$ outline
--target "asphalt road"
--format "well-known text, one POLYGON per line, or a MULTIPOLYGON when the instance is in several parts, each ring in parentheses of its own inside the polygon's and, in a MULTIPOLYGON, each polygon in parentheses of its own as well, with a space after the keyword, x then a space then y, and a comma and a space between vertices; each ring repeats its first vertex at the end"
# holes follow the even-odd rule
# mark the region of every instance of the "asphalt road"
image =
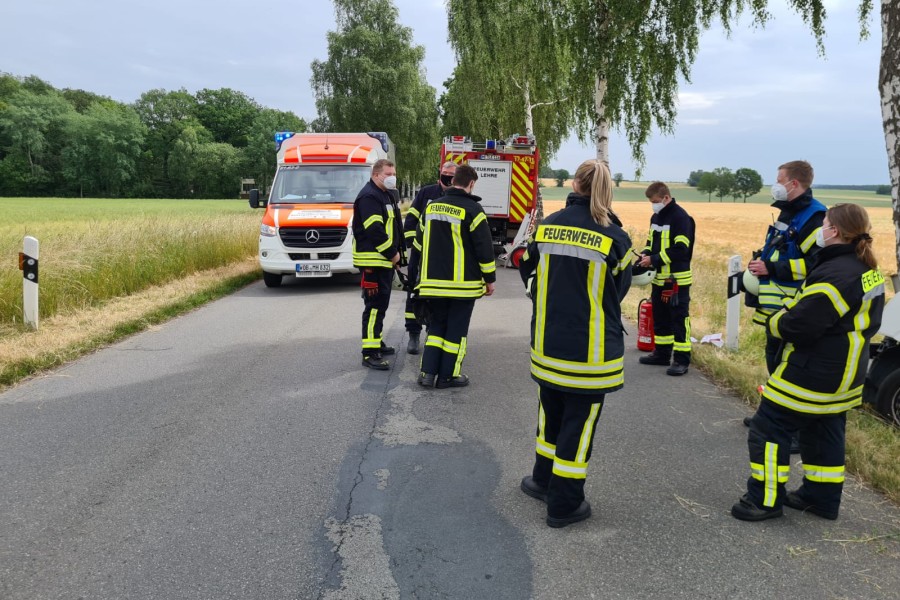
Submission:
MULTIPOLYGON (((424 390, 414 383, 419 358, 405 354, 401 295, 396 292, 386 323, 387 341, 401 349, 390 372, 371 372, 358 363, 360 296, 352 280, 298 281, 270 291, 259 284, 0 394, 0 599, 82 598, 459 599, 662 598, 900 598, 900 510, 857 482, 847 481, 840 520, 833 522, 787 509, 785 518, 755 524, 736 521, 727 513, 748 477, 746 430, 740 422, 750 409, 693 370, 683 378, 667 377, 661 368, 638 365, 633 325, 627 343, 626 389, 609 396, 599 424, 585 491, 595 513, 590 520, 557 531, 544 525, 545 506, 518 491, 519 480, 532 468, 537 388, 528 376, 528 303, 515 271, 502 271, 496 296, 477 302, 464 369, 473 385, 461 390, 424 390)), ((802 476, 795 465, 792 485, 802 476)))

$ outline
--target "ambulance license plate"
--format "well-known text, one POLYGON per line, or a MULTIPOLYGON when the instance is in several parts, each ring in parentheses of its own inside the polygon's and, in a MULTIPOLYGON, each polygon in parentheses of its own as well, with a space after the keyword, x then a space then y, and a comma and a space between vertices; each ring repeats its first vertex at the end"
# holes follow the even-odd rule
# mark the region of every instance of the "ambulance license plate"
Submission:
POLYGON ((330 264, 320 264, 310 263, 308 264, 296 264, 296 277, 331 277, 330 264))

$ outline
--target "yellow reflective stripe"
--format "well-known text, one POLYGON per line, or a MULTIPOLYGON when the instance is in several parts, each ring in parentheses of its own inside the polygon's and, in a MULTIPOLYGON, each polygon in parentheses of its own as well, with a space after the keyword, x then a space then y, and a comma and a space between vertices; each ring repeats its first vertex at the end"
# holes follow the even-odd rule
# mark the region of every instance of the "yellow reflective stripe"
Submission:
POLYGON ((688 237, 684 235, 679 235, 674 238, 673 245, 676 244, 681 243, 685 245, 686 247, 690 247, 690 241, 688 237))
POLYGON ((608 376, 597 376, 573 377, 543 369, 538 365, 532 362, 531 372, 534 376, 544 381, 566 387, 581 389, 603 389, 622 385, 624 382, 624 376, 622 372, 608 376))
POLYGON ((371 349, 380 348, 381 338, 376 338, 374 332, 377 316, 377 309, 372 308, 369 312, 369 317, 367 323, 366 336, 362 341, 362 345, 363 349, 371 349))
MULTIPOLYGON (((765 468, 763 464, 751 462, 750 464, 751 468, 751 476, 758 481, 765 482, 765 468)), ((790 465, 780 465, 778 468, 778 483, 786 483, 789 481, 790 469, 790 465)))
POLYGON ((831 467, 804 464, 804 477, 811 481, 821 483, 843 483, 845 480, 845 469, 843 465, 839 466, 829 466, 831 467))
POLYGON ((439 279, 421 279, 421 284, 425 285, 449 288, 465 290, 479 290, 483 289, 483 281, 454 281, 439 279))
POLYGON ((491 273, 496 271, 496 262, 492 261, 488 263, 478 263, 482 273, 491 273))
POLYGON ((804 280, 807 276, 806 260, 802 259, 790 259, 788 263, 791 271, 791 275, 794 280, 804 280))
POLYGON ((563 370, 575 373, 593 374, 598 375, 607 374, 624 368, 624 361, 623 357, 616 358, 609 361, 599 360, 595 362, 589 362, 571 361, 548 356, 539 353, 536 349, 532 349, 531 356, 532 361, 540 364, 548 368, 559 370, 563 370))
POLYGON ((477 215, 472 221, 469 227, 470 231, 474 232, 479 224, 486 221, 486 215, 482 212, 477 215))
POLYGON ((814 414, 834 414, 847 411, 861 404, 862 398, 862 385, 840 395, 833 395, 832 398, 836 400, 828 404, 824 404, 815 400, 801 399, 787 395, 775 386, 784 384, 784 380, 780 379, 775 380, 774 374, 767 382, 762 396, 775 403, 799 412, 814 414))
POLYGON ((364 229, 369 228, 373 223, 378 222, 383 224, 384 222, 382 215, 371 215, 367 220, 364 221, 363 225, 364 229))
POLYGON ((572 479, 582 479, 586 478, 587 467, 587 463, 572 461, 567 461, 555 456, 552 471, 554 475, 561 477, 572 479))
POLYGON ((869 312, 871 305, 871 300, 863 300, 859 310, 853 319, 854 325, 854 330, 847 332, 848 344, 848 352, 841 383, 837 391, 844 391, 849 389, 852 384, 857 372, 859 368, 859 363, 865 343, 865 339, 862 332, 869 328, 870 322, 870 317, 869 312))
MULTIPOLYGON (((807 253, 812 247, 816 243, 817 231, 821 229, 821 227, 815 228, 808 237, 801 241, 800 248, 803 253, 807 253)), ((777 260, 775 257, 773 260, 777 260)))
POLYGON ((664 336, 660 335, 655 337, 655 343, 658 345, 673 345, 675 340, 674 339, 674 335, 668 335, 664 336))
POLYGON ((415 320, 415 313, 409 312, 405 312, 404 315, 405 319, 410 320, 415 320))
POLYGON ((465 263, 464 259, 465 255, 461 233, 461 227, 460 223, 451 223, 451 234, 453 245, 453 265, 454 263, 453 280, 456 282, 463 281, 465 272, 464 267, 465 263))
POLYGON ((591 405, 591 410, 584 424, 575 458, 575 462, 587 464, 587 454, 591 446, 594 423, 597 419, 600 412, 601 403, 595 403, 591 405))
POLYGON ((824 294, 830 300, 838 315, 842 317, 849 311, 849 307, 842 297, 840 293, 835 286, 827 283, 816 283, 803 288, 800 297, 797 298, 797 302, 816 293, 824 294))
POLYGON ((420 214, 419 210, 414 207, 410 206, 407 213, 412 215, 418 220, 420 216, 420 214))
POLYGON ((426 339, 425 345, 440 349, 451 354, 457 354, 460 349, 460 345, 455 343, 450 342, 444 339, 434 335, 428 335, 426 339))
POLYGON ((452 375, 455 377, 459 376, 461 371, 461 365, 465 356, 466 352, 467 344, 467 337, 462 337, 459 345, 458 346, 457 359, 455 362, 453 371, 452 375))
POLYGON ((534 349, 537 353, 542 354, 544 343, 547 302, 548 273, 550 265, 550 255, 541 254, 537 271, 537 282, 534 314, 535 322, 534 349))
POLYGON ((414 230, 409 230, 404 233, 405 238, 415 238, 417 232, 414 230))
POLYGON ((421 252, 422 250, 422 246, 419 242, 417 238, 413 243, 413 246, 417 251, 421 252))
POLYGON ((777 338, 781 338, 780 333, 778 329, 778 323, 779 321, 785 313, 784 311, 779 311, 769 319, 768 324, 768 329, 771 335, 777 338))
POLYGON ((539 437, 536 441, 536 453, 552 460, 555 458, 555 446, 548 443, 544 440, 539 437))
POLYGON ((778 474, 777 456, 778 444, 770 442, 766 442, 764 452, 764 463, 763 467, 764 475, 764 492, 763 507, 774 507, 777 494, 778 474))
POLYGON ((392 239, 388 239, 388 240, 378 246, 375 247, 378 252, 382 252, 387 249, 391 247, 392 243, 392 239))

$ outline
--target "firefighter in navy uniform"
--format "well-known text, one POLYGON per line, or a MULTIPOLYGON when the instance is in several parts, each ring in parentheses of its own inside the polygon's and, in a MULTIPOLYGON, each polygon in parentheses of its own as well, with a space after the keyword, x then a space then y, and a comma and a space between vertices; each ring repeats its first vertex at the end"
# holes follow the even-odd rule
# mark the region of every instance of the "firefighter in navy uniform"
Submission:
POLYGON ((638 359, 641 364, 667 366, 667 375, 679 376, 687 373, 691 357, 690 321, 689 317, 690 287, 692 283, 691 260, 693 251, 695 230, 694 221, 682 207, 675 202, 667 185, 661 182, 653 182, 645 192, 654 212, 646 245, 643 250, 638 266, 655 268, 656 274, 652 282, 651 298, 653 317, 655 349, 649 354, 638 359))
POLYGON ((476 299, 494 293, 496 270, 490 229, 479 197, 471 195, 478 176, 474 169, 466 164, 457 168, 445 196, 428 204, 421 218, 413 248, 421 254, 418 283, 416 289, 419 298, 427 300, 431 313, 418 383, 424 386, 441 388, 468 386, 469 378, 459 372, 467 350, 468 328, 476 299))
POLYGON ((785 342, 779 364, 767 380, 757 412, 751 422, 748 437, 751 475, 747 483, 747 492, 731 509, 732 515, 739 520, 756 521, 782 516, 783 505, 828 519, 838 518, 844 479, 846 412, 860 404, 868 363, 870 338, 879 330, 884 304, 884 278, 878 269, 869 232, 871 228, 867 212, 857 205, 839 204, 828 210, 816 235, 819 249, 813 266, 797 295, 769 317, 765 326, 772 336, 785 342), (790 472, 789 444, 792 434, 798 434, 804 475, 800 488, 788 493, 785 488, 790 472))
POLYGON ((383 319, 389 304, 391 289, 395 268, 400 262, 403 239, 398 210, 390 191, 396 188, 396 170, 392 161, 380 158, 373 166, 371 179, 360 191, 354 203, 353 224, 353 264, 362 274, 361 284, 364 307, 362 318, 362 364, 370 369, 387 370, 390 366, 383 356, 395 354, 395 348, 385 345, 382 339, 383 319))
MULTIPOLYGON (((428 203, 443 197, 452 184, 452 178, 456 170, 457 164, 452 161, 447 161, 442 165, 439 176, 439 182, 421 188, 415 197, 407 213, 404 223, 404 231, 406 246, 410 249, 408 270, 407 270, 409 281, 413 284, 417 281, 420 256, 413 246, 421 215, 428 203)), ((409 336, 407 350, 408 354, 418 354, 420 346, 420 336, 422 329, 422 324, 415 318, 413 302, 413 290, 409 289, 407 295, 405 310, 405 326, 409 336)))
POLYGON ((520 486, 523 492, 547 503, 547 525, 561 528, 591 516, 590 504, 585 500, 584 487, 594 434, 606 394, 622 388, 624 382, 623 369, 624 342, 620 303, 630 287, 631 267, 629 259, 632 243, 611 212, 612 182, 607 166, 599 160, 589 160, 580 165, 574 176, 573 189, 564 209, 546 218, 530 239, 519 269, 533 303, 531 327, 531 376, 539 384, 539 408, 535 460, 532 475, 524 477, 520 486))

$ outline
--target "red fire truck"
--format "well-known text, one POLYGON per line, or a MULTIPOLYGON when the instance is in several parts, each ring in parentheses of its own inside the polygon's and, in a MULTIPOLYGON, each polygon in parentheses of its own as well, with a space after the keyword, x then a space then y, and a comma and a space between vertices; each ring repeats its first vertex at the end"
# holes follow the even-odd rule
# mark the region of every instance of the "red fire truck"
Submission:
POLYGON ((533 136, 515 135, 506 140, 487 140, 482 143, 474 143, 466 136, 452 136, 444 139, 441 149, 442 162, 453 161, 459 164, 467 164, 475 169, 479 176, 474 193, 482 198, 481 205, 485 210, 495 244, 507 254, 507 261, 516 266, 523 250, 522 245, 527 235, 527 231, 534 219, 539 197, 538 178, 540 155, 533 136))

